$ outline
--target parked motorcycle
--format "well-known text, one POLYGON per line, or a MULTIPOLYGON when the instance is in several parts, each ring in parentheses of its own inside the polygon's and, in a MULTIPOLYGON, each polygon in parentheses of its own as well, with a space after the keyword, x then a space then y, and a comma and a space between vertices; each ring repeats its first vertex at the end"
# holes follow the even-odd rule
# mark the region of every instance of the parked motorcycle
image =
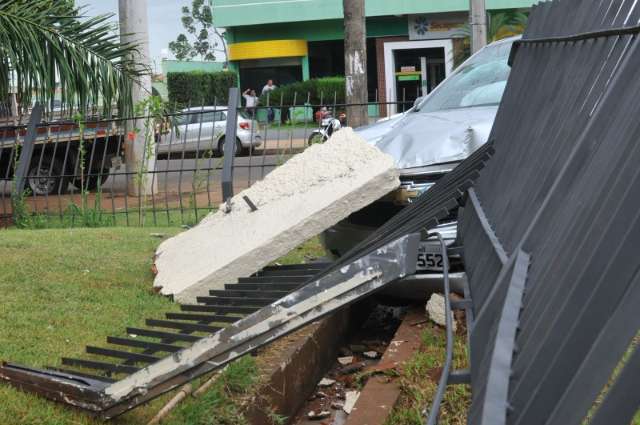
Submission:
POLYGON ((322 143, 328 140, 334 132, 341 129, 346 118, 346 114, 342 113, 339 114, 338 118, 332 117, 334 116, 325 109, 318 112, 320 125, 319 128, 313 130, 308 139, 308 144, 311 145, 317 143, 322 143))

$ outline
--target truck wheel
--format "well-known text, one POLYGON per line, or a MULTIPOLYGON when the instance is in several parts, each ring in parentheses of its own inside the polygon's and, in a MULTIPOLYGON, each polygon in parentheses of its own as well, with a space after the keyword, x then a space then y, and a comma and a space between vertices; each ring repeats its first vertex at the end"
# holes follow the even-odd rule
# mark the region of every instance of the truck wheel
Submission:
POLYGON ((67 188, 68 180, 63 177, 63 164, 61 160, 57 158, 43 158, 41 163, 39 159, 32 161, 27 177, 27 185, 33 194, 38 195, 50 195, 65 191, 67 188))

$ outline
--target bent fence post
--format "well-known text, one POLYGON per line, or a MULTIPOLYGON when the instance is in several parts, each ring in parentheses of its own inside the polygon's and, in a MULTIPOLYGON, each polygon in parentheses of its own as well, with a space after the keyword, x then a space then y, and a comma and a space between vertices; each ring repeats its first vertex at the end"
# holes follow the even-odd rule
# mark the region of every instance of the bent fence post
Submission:
POLYGON ((225 202, 233 196, 233 168, 236 145, 237 111, 239 104, 239 90, 236 86, 229 89, 229 95, 227 116, 225 137, 222 177, 222 187, 223 201, 225 202))
POLYGON ((37 135, 36 125, 40 122, 42 116, 43 108, 38 102, 32 110, 27 128, 26 135, 21 150, 19 159, 16 165, 15 176, 15 184, 13 194, 13 196, 21 196, 24 190, 25 182, 28 172, 34 147, 34 143, 37 135))

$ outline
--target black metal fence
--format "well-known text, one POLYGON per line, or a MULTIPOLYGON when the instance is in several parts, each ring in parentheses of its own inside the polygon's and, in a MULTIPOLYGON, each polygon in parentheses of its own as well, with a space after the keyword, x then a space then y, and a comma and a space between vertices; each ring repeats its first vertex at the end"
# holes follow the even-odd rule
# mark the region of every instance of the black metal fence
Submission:
MULTIPOLYGON (((353 105, 334 103, 312 104, 303 101, 292 104, 273 102, 273 106, 261 106, 251 109, 241 107, 237 90, 231 88, 233 105, 190 107, 170 113, 156 113, 130 118, 88 119, 61 117, 59 113, 43 115, 42 107, 34 107, 23 119, 26 123, 6 121, 0 132, 0 227, 14 226, 34 228, 65 226, 98 226, 117 225, 136 226, 193 225, 233 193, 248 187, 285 162, 290 156, 302 151, 311 144, 325 141, 327 131, 322 125, 322 118, 335 117, 343 125, 348 125, 347 109, 353 105), (228 148, 225 140, 235 140, 228 148)), ((392 109, 402 111, 411 107, 413 102, 371 103, 366 105, 372 123, 392 109)), ((309 95, 300 95, 299 99, 308 99, 309 95)))
POLYGON ((639 204, 640 120, 640 40, 640 6, 635 1, 613 0, 602 1, 566 0, 540 3, 533 9, 525 37, 512 48, 512 72, 490 137, 496 152, 469 193, 458 227, 469 286, 467 293, 470 330, 470 379, 473 395, 468 424, 630 424, 640 405, 640 347, 640 316, 636 308, 640 302, 639 257, 635 254, 640 245, 639 204))

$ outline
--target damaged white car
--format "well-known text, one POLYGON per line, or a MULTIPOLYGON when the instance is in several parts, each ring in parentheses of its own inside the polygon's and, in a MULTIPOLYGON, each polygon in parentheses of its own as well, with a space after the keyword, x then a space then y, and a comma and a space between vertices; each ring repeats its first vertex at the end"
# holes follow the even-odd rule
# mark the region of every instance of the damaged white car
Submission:
MULTIPOLYGON (((357 212, 322 234, 322 240, 327 250, 334 256, 340 256, 397 213, 400 209, 429 188, 440 178, 487 141, 505 88, 510 71, 508 60, 512 44, 518 37, 497 41, 484 48, 461 65, 431 93, 423 99, 418 99, 414 107, 402 115, 356 130, 368 141, 394 157, 401 174, 401 187, 380 200, 357 212)), ((442 259, 438 244, 422 243, 417 266, 428 286, 441 285, 442 273, 442 259)), ((450 278, 454 288, 461 289, 464 277, 460 260, 454 256, 450 260, 450 278)), ((450 245, 456 238, 456 217, 451 217, 451 223, 440 226, 438 230, 450 245)))

